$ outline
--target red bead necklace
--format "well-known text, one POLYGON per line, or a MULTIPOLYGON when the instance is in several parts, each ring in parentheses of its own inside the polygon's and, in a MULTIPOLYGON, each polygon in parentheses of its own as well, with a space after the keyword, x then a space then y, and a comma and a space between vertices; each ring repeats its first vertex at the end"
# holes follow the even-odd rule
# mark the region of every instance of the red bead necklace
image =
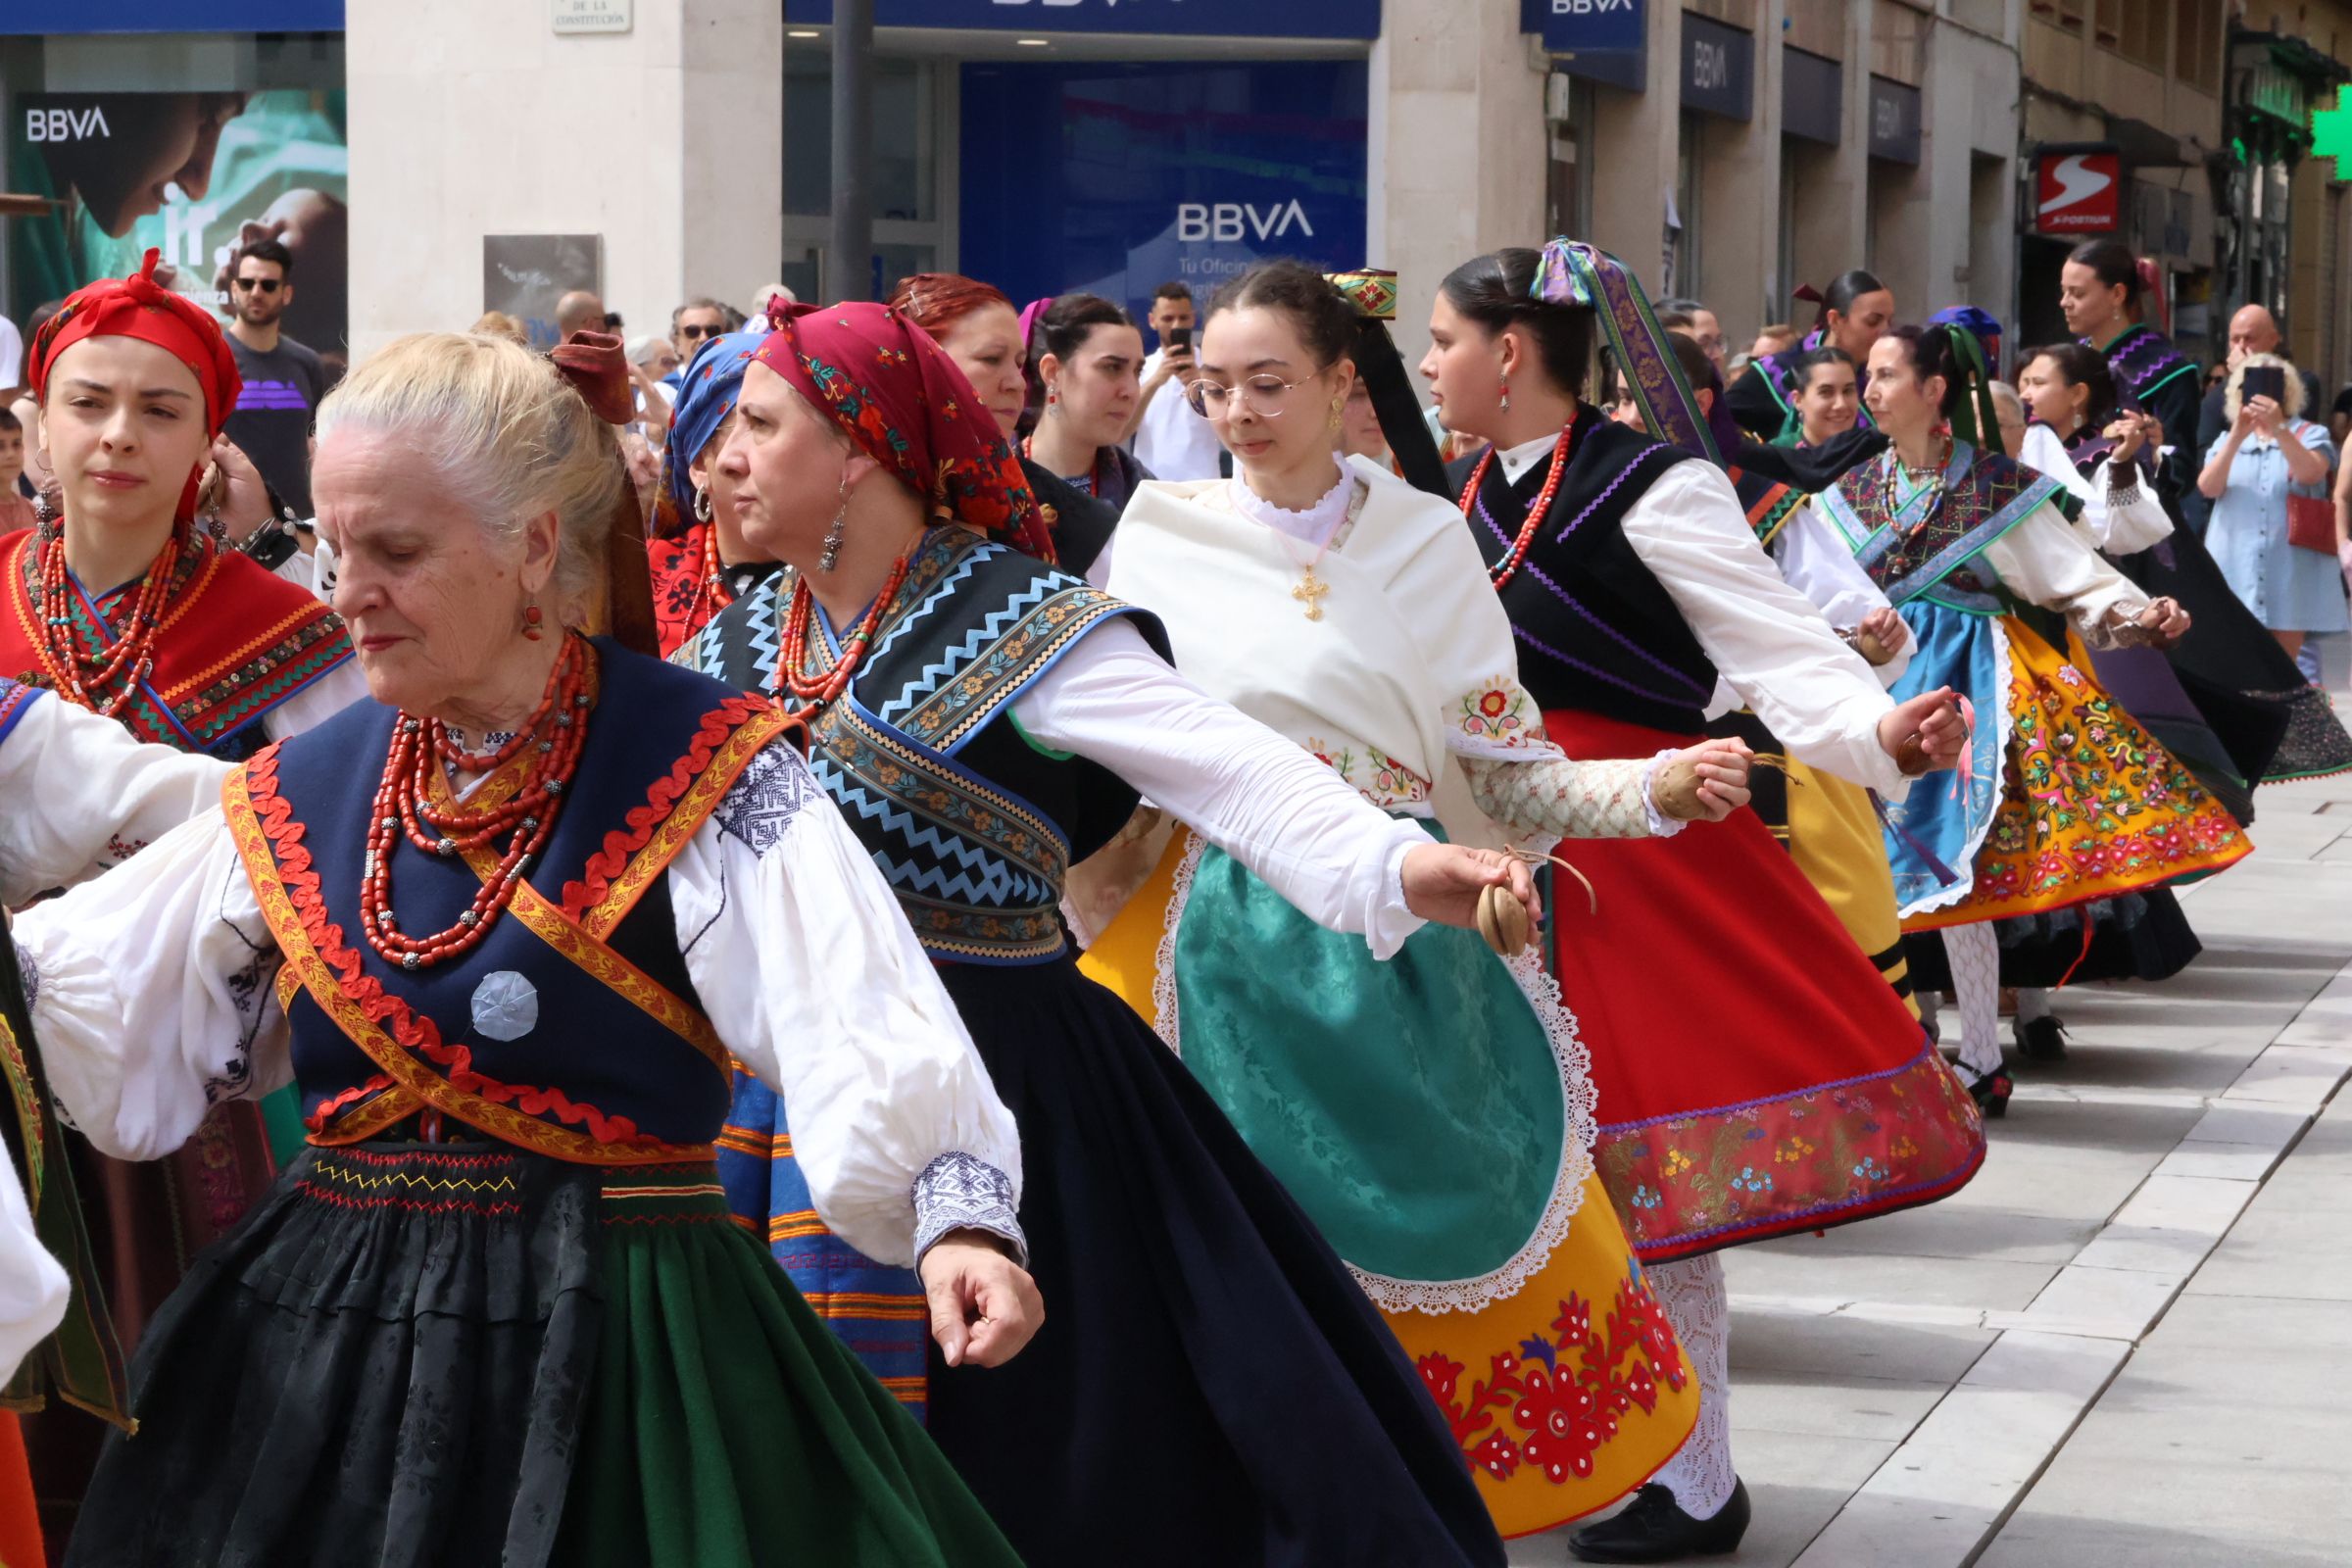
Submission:
POLYGON ((132 599, 130 613, 112 646, 91 654, 84 651, 74 633, 62 519, 40 546, 40 603, 42 647, 46 662, 62 694, 76 705, 111 718, 119 716, 152 672, 154 646, 170 597, 175 567, 188 540, 186 524, 175 524, 168 542, 149 566, 132 599))
POLYGON ((809 632, 814 616, 812 592, 807 575, 799 576, 785 626, 778 661, 778 686, 800 701, 799 706, 786 705, 790 716, 809 720, 847 689, 860 661, 907 576, 912 559, 927 531, 898 559, 886 583, 862 617, 843 642, 842 652, 830 666, 813 674, 802 673, 808 661, 809 632))
MULTIPOLYGON (((1556 443, 1543 488, 1501 560, 1491 570, 1491 579, 1498 592, 1508 584, 1524 561, 1563 479, 1573 447, 1574 423, 1563 427, 1556 443)), ((1465 518, 1471 515, 1487 473, 1495 457, 1495 448, 1491 444, 1475 465, 1459 503, 1465 518)))
MULTIPOLYGON (((1099 500, 1107 500, 1103 495, 1104 464, 1102 449, 1098 449, 1090 467, 1089 479, 1091 487, 1089 493, 1099 500)), ((1034 435, 1022 437, 1021 456, 1034 462, 1034 435)))
POLYGON ((732 603, 732 594, 728 591, 722 568, 715 522, 704 523, 704 542, 701 566, 687 622, 690 627, 700 628, 732 603))
POLYGON ((568 636, 539 706, 523 728, 492 752, 470 754, 452 740, 441 720, 403 713, 397 719, 369 827, 361 915, 367 941, 383 959, 413 971, 464 955, 484 940, 550 837, 562 800, 578 766, 592 699, 586 689, 594 657, 584 638, 568 636), (413 845, 429 855, 453 856, 483 848, 502 835, 511 835, 493 874, 453 927, 421 937, 399 932, 391 899, 390 870, 398 833, 404 830, 413 845), (505 800, 477 808, 453 801, 433 773, 445 763, 469 772, 489 772, 536 747, 521 785, 505 800))

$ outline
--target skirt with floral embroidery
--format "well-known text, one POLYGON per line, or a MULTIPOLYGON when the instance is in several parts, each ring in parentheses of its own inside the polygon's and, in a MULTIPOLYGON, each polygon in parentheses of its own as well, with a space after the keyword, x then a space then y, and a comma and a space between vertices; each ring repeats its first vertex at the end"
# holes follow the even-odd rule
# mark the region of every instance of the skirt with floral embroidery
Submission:
POLYGON ((1904 927, 1915 931, 2054 910, 2219 871, 2250 854, 2253 847, 2236 821, 2185 767, 2097 683, 2088 655, 2071 630, 2063 653, 2013 615, 2001 623, 2007 650, 2009 737, 2001 761, 2000 800, 1973 859, 1966 896, 1909 916, 1904 927))
POLYGON ((1698 1386, 1591 1165, 1591 1097, 1573 1021, 1533 958, 1508 968, 1472 933, 1434 926, 1417 931, 1390 960, 1375 960, 1361 937, 1323 930, 1231 858, 1181 832, 1144 887, 1092 945, 1082 964, 1152 1021, 1354 1271, 1436 1404, 1499 1532, 1532 1535, 1604 1507, 1647 1480, 1681 1447, 1695 1421, 1698 1386))
MULTIPOLYGON (((1963 1186, 1982 1163, 1985 1142, 1974 1104, 1905 1004, 1753 812, 1743 808, 1722 822, 1694 824, 1669 839, 1575 841, 1558 849, 1593 886, 1592 904, 1573 891, 1552 901, 1553 965, 1583 1031, 1599 1099, 1595 1165, 1644 1263, 1691 1257, 1732 1245, 1837 1225, 1936 1200, 1963 1186)), ((1585 712, 1547 711, 1549 735, 1573 758, 1645 757, 1697 739, 1585 712)))

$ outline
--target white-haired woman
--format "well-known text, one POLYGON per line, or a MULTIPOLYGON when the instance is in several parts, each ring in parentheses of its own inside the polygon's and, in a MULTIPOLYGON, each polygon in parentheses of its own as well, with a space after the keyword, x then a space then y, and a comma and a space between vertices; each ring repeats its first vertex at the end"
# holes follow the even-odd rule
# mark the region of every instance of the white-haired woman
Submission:
POLYGON ((296 1082, 312 1142, 246 1225, 205 1255, 150 1327, 132 1378, 141 1435, 107 1449, 68 1560, 91 1563, 1011 1563, 1011 1551, 915 1426, 807 1310, 753 1239, 728 1223, 710 1158, 736 1059, 786 1096, 818 1206, 858 1248, 919 1269, 944 1356, 992 1364, 1014 1353, 1041 1318, 1015 1220, 1020 1159, 1011 1121, 892 899, 763 702, 578 633, 622 470, 611 430, 548 362, 489 337, 403 338, 354 374, 321 409, 315 488, 372 699, 232 773, 222 802, 114 874, 37 909, 20 925, 40 1039, 60 1101, 100 1148, 149 1157, 184 1139, 210 1102, 296 1082))
POLYGON ((2336 551, 2344 544, 2342 520, 2336 521, 2326 552, 2289 542, 2291 499, 2326 501, 2335 450, 2327 428, 2301 418, 2304 389, 2300 375, 2278 355, 2247 356, 2233 368, 2225 388, 2224 412, 2229 427, 2208 452, 2197 488, 2214 503, 2205 540, 2231 588, 2291 656, 2299 653, 2305 635, 2352 628, 2336 551), (2248 371, 2259 368, 2279 370, 2279 397, 2245 394, 2248 371))

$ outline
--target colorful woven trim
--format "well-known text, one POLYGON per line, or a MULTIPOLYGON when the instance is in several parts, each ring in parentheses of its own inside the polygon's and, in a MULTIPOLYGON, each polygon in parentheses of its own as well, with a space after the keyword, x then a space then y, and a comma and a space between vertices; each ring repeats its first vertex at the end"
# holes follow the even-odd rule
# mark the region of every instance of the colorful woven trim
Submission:
POLYGON ((44 693, 45 688, 24 684, 0 675, 0 744, 4 744, 15 726, 44 693))
POLYGON ((635 1167, 604 1176, 600 1193, 603 1224, 612 1225, 686 1224, 728 1224, 731 1217, 714 1161, 706 1158, 635 1167))
POLYGON ((852 702, 832 704, 816 720, 811 759, 820 783, 854 820, 879 819, 889 837, 871 843, 875 858, 924 948, 935 956, 1012 963, 1041 961, 1065 951, 1058 902, 1069 864, 1070 844, 1044 812, 874 721, 852 702), (934 863, 942 842, 961 847, 953 876, 934 863), (994 891, 995 903, 975 903, 983 886, 994 891))
POLYGON ((1739 1243, 1823 1228, 1933 1200, 1964 1185, 1984 1159, 1985 1141, 1977 1108, 1934 1045, 1927 1041, 1917 1054, 1899 1067, 1763 1100, 1600 1128, 1595 1152, 1597 1169, 1641 1259, 1647 1265, 1700 1254, 1739 1243))
POLYGON ((436 1026, 366 973, 362 960, 329 919, 310 854, 302 842, 305 832, 276 789, 274 745, 229 775, 223 786, 224 812, 264 916, 287 961, 317 1004, 374 1064, 417 1102, 520 1149, 575 1163, 631 1164, 706 1157, 709 1147, 669 1145, 639 1133, 633 1121, 574 1102, 558 1089, 500 1082, 474 1070, 470 1048, 445 1043, 436 1026))
MULTIPOLYGON (((124 723, 140 739, 183 750, 209 750, 243 729, 352 657, 353 649, 341 620, 326 606, 240 555, 223 552, 199 530, 175 569, 169 610, 159 625, 155 669, 139 696, 124 711, 124 723)), ((20 535, 9 558, 0 562, 0 660, 24 663, 24 677, 54 689, 64 678, 39 632, 42 612, 35 603, 37 532, 20 535)), ((115 636, 91 595, 76 586, 67 607, 77 639, 92 649, 111 645, 115 636)))
POLYGON ((776 739, 803 727, 762 697, 745 694, 725 700, 706 717, 687 753, 650 789, 647 804, 628 812, 626 829, 609 833, 601 850, 588 860, 580 880, 565 883, 561 911, 600 941, 609 936, 690 841, 757 755, 776 739))
POLYGON ((1365 316, 1380 321, 1394 321, 1396 318, 1398 274, 1393 270, 1366 268, 1325 274, 1334 287, 1365 316))

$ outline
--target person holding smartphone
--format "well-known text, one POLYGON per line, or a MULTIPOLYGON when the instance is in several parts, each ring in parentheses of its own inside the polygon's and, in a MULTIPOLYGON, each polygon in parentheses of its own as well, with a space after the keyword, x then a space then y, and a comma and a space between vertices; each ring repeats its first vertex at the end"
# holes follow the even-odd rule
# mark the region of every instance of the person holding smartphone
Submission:
POLYGON ((2226 433, 2208 449, 2197 489, 2214 504, 2206 540, 2231 588, 2290 655, 2298 654, 2306 634, 2352 630, 2338 557, 2345 544, 2343 515, 2326 501, 2335 445, 2325 427, 2301 418, 2306 389, 2285 361, 2275 354, 2248 355, 2233 368, 2225 391, 2226 433), (2324 512, 2330 525, 2315 528, 2311 520, 2324 512), (2307 517, 2304 527, 2295 527, 2297 511, 2307 517))
POLYGON ((1147 321, 1159 340, 1159 348, 1145 361, 1137 417, 1129 442, 1136 458, 1157 477, 1174 482, 1219 477, 1222 448, 1209 421, 1192 410, 1182 393, 1199 374, 1193 347, 1195 305, 1190 286, 1179 279, 1159 284, 1147 321), (1174 382, 1173 392, 1165 397, 1155 395, 1174 382))

